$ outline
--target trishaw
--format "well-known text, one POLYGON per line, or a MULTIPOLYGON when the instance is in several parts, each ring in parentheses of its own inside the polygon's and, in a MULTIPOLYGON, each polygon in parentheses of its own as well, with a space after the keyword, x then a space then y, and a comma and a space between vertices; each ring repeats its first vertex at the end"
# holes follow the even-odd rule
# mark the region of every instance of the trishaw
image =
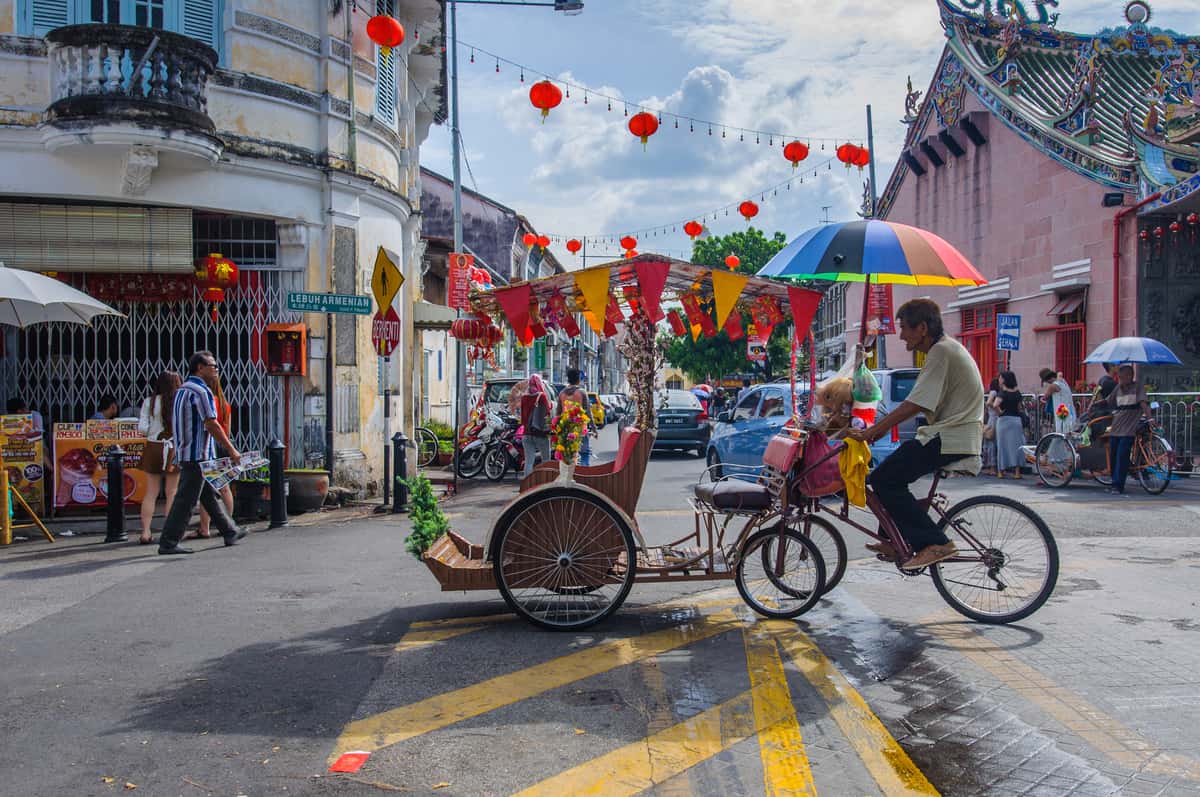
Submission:
MULTIPOLYGON (((422 558, 445 590, 497 589, 514 612, 537 626, 560 630, 580 629, 614 614, 634 584, 733 580, 740 595, 758 613, 771 618, 794 618, 809 610, 842 578, 847 562, 846 543, 830 516, 896 548, 903 562, 912 552, 868 487, 868 509, 880 523, 877 532, 852 520, 848 503, 832 509, 828 497, 805 493, 805 473, 838 452, 826 443, 806 454, 806 446, 824 438, 799 415, 768 443, 761 468, 715 476, 710 468, 695 487, 692 532, 663 544, 647 544, 634 515, 655 434, 654 382, 657 369, 655 325, 660 299, 693 296, 733 309, 726 288, 734 283, 736 305, 756 311, 773 304, 781 319, 789 316, 802 338, 806 336, 821 293, 757 277, 711 275, 709 268, 646 253, 626 260, 470 295, 472 309, 482 317, 508 319, 518 335, 527 334, 526 324, 554 324, 562 312, 592 312, 608 323, 624 323, 622 349, 629 361, 628 377, 637 407, 636 423, 622 431, 614 461, 570 471, 553 462, 540 464, 521 482, 520 493, 502 509, 483 544, 475 544, 452 531, 435 542, 422 558), (512 310, 528 307, 529 316, 512 310)), ((1007 498, 976 496, 949 508, 935 478, 926 500, 962 553, 927 568, 939 593, 959 612, 982 622, 1013 622, 1034 612, 1049 597, 1057 578, 1058 552, 1048 528, 1033 511, 1007 498)))
MULTIPOLYGON (((1087 420, 1079 430, 1066 433, 1055 432, 1044 435, 1034 447, 1023 447, 1030 451, 1025 456, 1034 466, 1041 480, 1051 487, 1059 488, 1067 486, 1076 475, 1089 476, 1104 486, 1112 485, 1109 439, 1105 432, 1112 419, 1112 415, 1103 415, 1087 420)), ((1129 476, 1137 479, 1146 492, 1157 495, 1165 491, 1171 480, 1172 466, 1172 449, 1169 443, 1150 423, 1143 421, 1139 426, 1132 448, 1129 476)))

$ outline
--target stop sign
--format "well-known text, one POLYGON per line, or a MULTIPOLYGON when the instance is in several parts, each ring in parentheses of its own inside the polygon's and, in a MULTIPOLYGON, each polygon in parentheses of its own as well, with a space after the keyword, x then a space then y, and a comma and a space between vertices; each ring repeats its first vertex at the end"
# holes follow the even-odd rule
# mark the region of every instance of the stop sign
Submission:
POLYGON ((402 329, 400 320, 393 307, 389 307, 385 313, 376 312, 372 319, 372 328, 371 339, 373 348, 378 355, 385 357, 389 356, 400 342, 402 329))

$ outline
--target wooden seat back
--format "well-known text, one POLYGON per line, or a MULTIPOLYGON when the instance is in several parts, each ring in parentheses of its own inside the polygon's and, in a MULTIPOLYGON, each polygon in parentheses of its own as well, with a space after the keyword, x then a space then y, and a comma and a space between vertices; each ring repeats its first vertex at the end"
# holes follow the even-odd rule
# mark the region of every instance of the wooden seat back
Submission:
MULTIPOLYGON (((618 459, 606 466, 597 466, 594 473, 588 473, 593 468, 577 467, 574 478, 576 482, 595 489, 607 497, 630 517, 634 516, 649 459, 656 434, 653 430, 639 431, 629 428, 624 433, 618 448, 618 459), (620 462, 621 468, 615 467, 620 462)), ((558 462, 540 464, 521 483, 521 492, 555 481, 558 476, 558 462)))

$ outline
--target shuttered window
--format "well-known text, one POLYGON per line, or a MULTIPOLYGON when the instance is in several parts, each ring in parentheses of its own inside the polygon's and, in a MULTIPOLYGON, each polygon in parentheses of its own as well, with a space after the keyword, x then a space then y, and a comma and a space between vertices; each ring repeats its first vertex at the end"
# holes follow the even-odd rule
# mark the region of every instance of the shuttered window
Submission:
MULTIPOLYGON (((389 48, 381 48, 376 46, 376 57, 377 79, 375 102, 375 116, 383 123, 393 127, 396 123, 396 99, 397 95, 396 76, 396 52, 389 48)), ((376 15, 395 16, 395 0, 376 0, 376 15)))
POLYGON ((43 36, 51 30, 68 24, 103 23, 135 25, 170 30, 202 41, 220 52, 221 13, 223 0, 18 0, 18 17, 22 35, 43 36))
POLYGON ((41 271, 190 273, 193 269, 193 234, 191 209, 23 203, 0 203, 0 261, 9 266, 41 271))
POLYGON ((28 35, 43 36, 51 30, 68 24, 73 21, 73 0, 23 0, 20 16, 22 23, 22 33, 28 35))

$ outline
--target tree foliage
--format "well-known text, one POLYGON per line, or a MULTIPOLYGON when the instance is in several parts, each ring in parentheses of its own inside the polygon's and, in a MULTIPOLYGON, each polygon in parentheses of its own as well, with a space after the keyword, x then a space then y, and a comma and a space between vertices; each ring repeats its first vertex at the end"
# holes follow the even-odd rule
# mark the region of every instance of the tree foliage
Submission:
MULTIPOLYGON (((786 374, 790 361, 790 323, 777 325, 768 342, 766 362, 754 363, 748 360, 746 337, 732 342, 723 329, 712 337, 701 336, 694 343, 688 334, 678 338, 667 334, 662 337, 668 361, 697 382, 734 374, 757 373, 764 381, 786 374)), ((750 227, 744 232, 735 232, 725 236, 712 236, 695 241, 691 260, 696 264, 725 269, 725 258, 732 253, 741 260, 737 272, 753 275, 787 244, 785 234, 777 231, 770 239, 758 228, 750 227)), ((752 321, 748 313, 742 313, 743 330, 748 330, 752 321)))

